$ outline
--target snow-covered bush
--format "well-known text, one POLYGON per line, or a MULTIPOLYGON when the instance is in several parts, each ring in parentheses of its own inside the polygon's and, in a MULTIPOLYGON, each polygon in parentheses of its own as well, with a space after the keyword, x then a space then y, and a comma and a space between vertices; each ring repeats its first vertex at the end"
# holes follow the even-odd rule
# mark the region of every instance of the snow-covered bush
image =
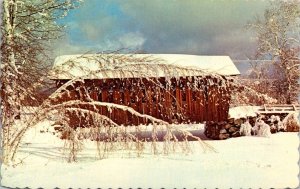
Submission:
POLYGON ((271 135, 271 131, 270 126, 263 121, 264 120, 260 120, 256 122, 254 127, 253 130, 255 135, 262 137, 270 137, 271 135))
POLYGON ((280 119, 280 117, 278 115, 274 116, 276 115, 271 115, 270 119, 267 121, 271 121, 270 122, 271 129, 273 129, 277 131, 286 131, 286 125, 284 125, 280 119))
POLYGON ((271 135, 270 126, 268 124, 264 123, 260 126, 260 130, 259 128, 257 135, 263 137, 270 137, 271 135))
POLYGON ((252 131, 253 135, 257 135, 258 133, 258 131, 260 128, 261 123, 260 125, 261 121, 260 118, 256 120, 254 126, 252 127, 252 131))
POLYGON ((248 120, 244 123, 242 124, 241 125, 240 130, 239 131, 241 135, 246 136, 251 136, 251 133, 252 127, 248 120))
POLYGON ((300 124, 298 117, 299 117, 299 112, 294 112, 296 113, 291 113, 289 114, 283 119, 282 124, 286 131, 291 132, 299 132, 300 124))

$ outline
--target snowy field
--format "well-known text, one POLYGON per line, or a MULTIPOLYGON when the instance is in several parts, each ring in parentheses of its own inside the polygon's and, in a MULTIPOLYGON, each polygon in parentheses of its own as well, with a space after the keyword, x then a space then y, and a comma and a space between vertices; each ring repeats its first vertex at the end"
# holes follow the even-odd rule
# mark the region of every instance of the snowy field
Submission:
MULTIPOLYGON (((148 152, 139 157, 124 151, 111 154, 109 158, 101 160, 97 160, 94 146, 87 144, 86 149, 80 154, 79 161, 75 163, 67 163, 62 154, 62 150, 63 142, 50 133, 40 133, 40 130, 47 125, 41 123, 40 125, 29 131, 20 149, 17 160, 22 159, 22 162, 14 167, 1 166, 2 181, 2 185, 13 188, 18 187, 41 188, 100 188, 130 188, 163 188, 217 188, 284 188, 288 187, 295 188, 299 185, 298 175, 299 171, 298 162, 299 156, 298 149, 299 139, 296 133, 281 133, 273 134, 270 138, 256 137, 242 137, 219 141, 207 140, 202 136, 206 143, 213 146, 216 151, 204 151, 200 144, 194 141, 189 143, 193 152, 188 154, 180 153, 175 153, 167 155, 153 155, 148 152)), ((204 127, 199 126, 200 129, 204 127)))

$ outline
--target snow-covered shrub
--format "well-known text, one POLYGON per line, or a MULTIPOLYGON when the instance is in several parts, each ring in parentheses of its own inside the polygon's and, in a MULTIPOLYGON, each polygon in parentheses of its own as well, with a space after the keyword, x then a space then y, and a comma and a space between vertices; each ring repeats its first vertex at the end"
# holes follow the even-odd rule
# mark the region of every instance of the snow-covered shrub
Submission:
POLYGON ((246 136, 251 136, 251 133, 252 127, 248 120, 244 123, 242 124, 241 125, 240 130, 239 131, 241 135, 246 136))
POLYGON ((270 137, 271 135, 271 129, 269 125, 265 123, 262 119, 262 117, 261 117, 257 119, 253 128, 252 129, 253 135, 255 135, 263 137, 270 137))
POLYGON ((296 113, 291 113, 289 114, 283 119, 282 124, 286 131, 291 132, 299 132, 300 125, 298 117, 299 117, 299 112, 294 112, 296 113))
POLYGON ((286 127, 285 123, 284 125, 282 121, 278 121, 277 126, 277 130, 280 131, 286 131, 286 127))
POLYGON ((285 125, 284 125, 280 119, 280 117, 278 115, 274 116, 276 115, 271 115, 271 116, 268 121, 270 122, 270 125, 271 129, 275 130, 276 131, 285 131, 286 129, 285 125))
POLYGON ((261 119, 258 123, 258 127, 259 129, 257 131, 257 136, 264 137, 270 137, 271 135, 271 130, 269 125, 267 124, 262 120, 261 119))
POLYGON ((255 122, 254 126, 252 128, 253 135, 257 135, 258 133, 259 128, 260 130, 260 126, 262 122, 260 121, 262 121, 261 118, 258 118, 255 122))

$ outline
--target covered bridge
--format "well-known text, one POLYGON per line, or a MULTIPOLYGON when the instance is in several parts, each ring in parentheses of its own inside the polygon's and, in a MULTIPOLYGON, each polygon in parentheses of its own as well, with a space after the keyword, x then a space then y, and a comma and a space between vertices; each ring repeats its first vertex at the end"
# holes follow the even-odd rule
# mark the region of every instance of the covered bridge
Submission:
MULTIPOLYGON (((51 75, 51 79, 55 80, 58 87, 75 78, 79 78, 85 82, 76 83, 68 87, 68 95, 63 95, 55 101, 57 103, 74 99, 89 100, 87 96, 81 93, 85 88, 91 98, 96 101, 113 103, 128 106, 143 114, 147 114, 166 121, 170 123, 199 123, 205 121, 220 121, 227 120, 228 116, 231 89, 232 85, 229 76, 235 76, 240 74, 229 56, 204 56, 173 54, 88 54, 84 55, 68 55, 56 57, 51 75)), ((105 107, 101 107, 98 112, 108 117, 118 124, 129 125, 147 124, 149 122, 144 118, 140 118, 126 111, 115 109, 111 110, 105 107)), ((74 124, 78 124, 79 120, 73 116, 72 120, 74 124)))

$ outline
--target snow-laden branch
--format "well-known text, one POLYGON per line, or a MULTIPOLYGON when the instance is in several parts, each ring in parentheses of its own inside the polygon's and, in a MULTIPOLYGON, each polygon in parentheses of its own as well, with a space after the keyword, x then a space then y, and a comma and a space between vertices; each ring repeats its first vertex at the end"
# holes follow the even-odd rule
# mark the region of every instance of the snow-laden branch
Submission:
POLYGON ((292 66, 287 68, 289 70, 291 70, 298 67, 299 70, 300 64, 295 64, 293 65, 292 66))
MULTIPOLYGON (((52 106, 48 108, 44 108, 47 110, 48 109, 57 109, 65 107, 80 106, 84 106, 89 105, 94 107, 93 111, 97 111, 97 107, 106 107, 110 109, 117 109, 130 112, 133 115, 135 115, 139 117, 148 119, 154 122, 167 125, 170 124, 162 120, 146 114, 142 114, 130 107, 118 104, 106 102, 93 101, 91 102, 86 102, 78 100, 70 100, 72 101, 63 102, 59 104, 54 105, 50 105, 52 106)), ((81 108, 84 109, 86 108, 81 108)))

